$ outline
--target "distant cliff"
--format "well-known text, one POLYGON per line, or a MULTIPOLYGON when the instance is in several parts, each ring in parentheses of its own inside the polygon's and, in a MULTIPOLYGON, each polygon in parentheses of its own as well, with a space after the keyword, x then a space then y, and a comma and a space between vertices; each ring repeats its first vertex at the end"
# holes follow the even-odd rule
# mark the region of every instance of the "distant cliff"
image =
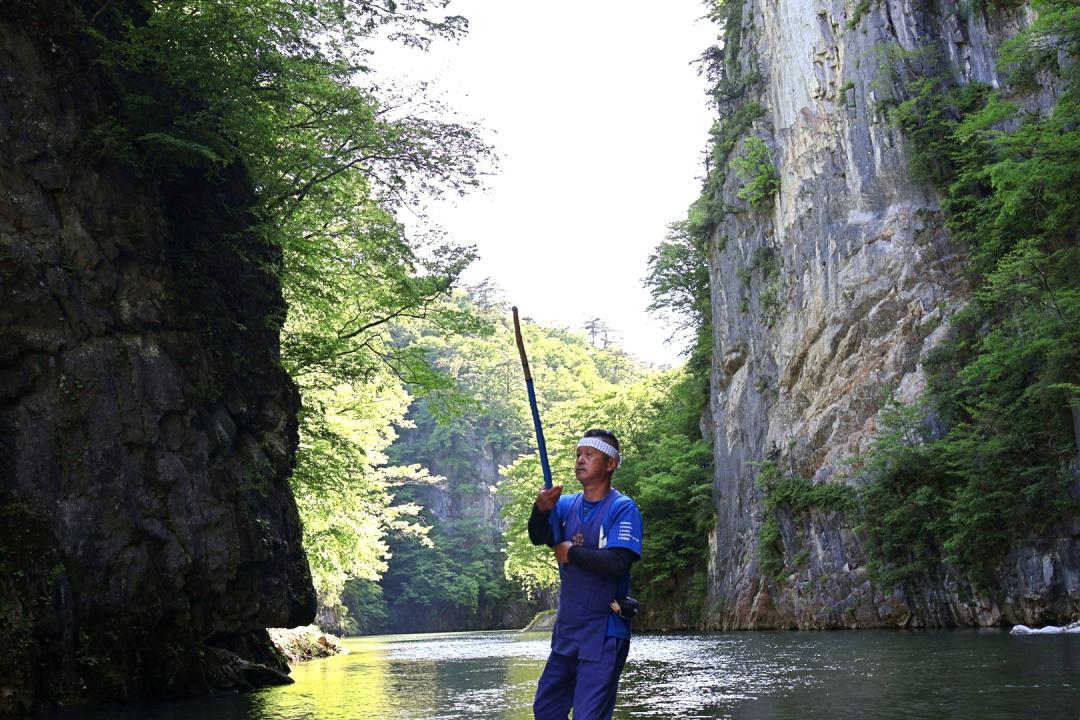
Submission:
MULTIPOLYGON (((710 563, 709 613, 705 625, 711 628, 825 628, 1059 623, 1080 615, 1080 521, 1074 516, 1014 544, 988 582, 978 587, 946 564, 906 584, 880 586, 871 581, 865 548, 852 516, 821 503, 793 511, 790 505, 767 508, 759 477, 763 463, 774 463, 814 486, 858 486, 858 476, 844 476, 845 459, 867 450, 888 395, 910 403, 927 387, 926 354, 949 334, 950 318, 969 298, 964 254, 947 230, 939 192, 909 172, 908 139, 883 110, 898 99, 889 64, 928 50, 939 53, 957 85, 978 82, 1000 86, 995 52, 1032 19, 1031 11, 1017 3, 809 0, 726 2, 729 105, 719 135, 743 164, 727 175, 712 201, 727 210, 709 238, 714 348, 710 416, 716 459, 715 499, 718 516, 710 563), (778 554, 776 567, 767 571, 760 549, 767 529, 778 554)), ((1046 86, 1033 102, 1053 102, 1054 87, 1046 86)))
POLYGON ((404 538, 397 539, 382 585, 388 606, 389 630, 401 632, 523 628, 538 610, 551 606, 548 594, 532 600, 504 578, 504 534, 506 525, 495 489, 503 478, 499 467, 510 465, 522 451, 504 439, 492 437, 488 419, 462 416, 445 428, 432 423, 429 415, 414 408, 415 428, 401 428, 400 437, 389 452, 402 464, 419 463, 441 478, 437 483, 403 488, 402 496, 418 503, 423 509, 424 522, 431 525, 432 548, 423 548, 404 538), (451 573, 444 576, 439 575, 444 562, 451 573))
POLYGON ((64 3, 13 3, 0 20, 0 491, 0 713, 83 700, 117 700, 250 687, 275 680, 286 665, 271 649, 264 627, 306 625, 314 616, 315 600, 288 478, 295 454, 297 391, 278 363, 278 330, 284 307, 274 272, 279 255, 249 231, 251 188, 237 169, 209 174, 199 166, 134 168, 109 155, 110 110, 126 100, 94 63, 78 7, 64 3))

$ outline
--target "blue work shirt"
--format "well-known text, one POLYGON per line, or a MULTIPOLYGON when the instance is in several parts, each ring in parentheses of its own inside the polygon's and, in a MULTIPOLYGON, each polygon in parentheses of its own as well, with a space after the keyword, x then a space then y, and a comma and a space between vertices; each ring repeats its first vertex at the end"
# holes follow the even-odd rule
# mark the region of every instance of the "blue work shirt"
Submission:
MULTIPOLYGON (((630 590, 630 575, 615 577, 597 575, 576 565, 563 565, 559 612, 552 638, 552 649, 561 654, 587 659, 598 657, 605 637, 630 638, 630 621, 622 618, 608 607, 611 600, 628 595, 630 590)), ((556 508, 564 539, 588 549, 627 548, 640 558, 642 550, 642 519, 636 504, 628 497, 614 489, 600 501, 586 502, 580 492, 559 498, 556 508)))

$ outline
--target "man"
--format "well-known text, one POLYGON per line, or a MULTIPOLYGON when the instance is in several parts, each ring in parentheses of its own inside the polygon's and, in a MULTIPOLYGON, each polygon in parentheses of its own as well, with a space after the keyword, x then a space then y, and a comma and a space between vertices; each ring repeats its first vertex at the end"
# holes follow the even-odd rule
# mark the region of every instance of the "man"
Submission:
POLYGON ((529 522, 529 535, 532 543, 552 546, 561 570, 559 605, 548 661, 538 683, 533 709, 536 720, 566 720, 572 707, 575 720, 610 720, 614 708, 619 678, 629 650, 630 618, 636 610, 636 603, 628 599, 630 566, 641 557, 642 519, 635 502, 611 486, 611 477, 620 463, 619 441, 610 431, 591 428, 577 445, 575 473, 583 491, 561 498, 562 485, 543 490, 537 496, 529 522), (556 511, 564 542, 554 545, 549 514, 556 511))

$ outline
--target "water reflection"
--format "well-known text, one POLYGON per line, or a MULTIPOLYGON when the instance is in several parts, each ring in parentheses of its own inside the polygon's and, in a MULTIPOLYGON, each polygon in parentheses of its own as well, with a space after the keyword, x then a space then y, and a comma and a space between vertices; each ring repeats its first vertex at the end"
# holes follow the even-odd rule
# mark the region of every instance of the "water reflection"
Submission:
POLYGON ((345 642, 350 654, 298 666, 294 671, 295 685, 263 691, 253 697, 251 717, 291 719, 295 718, 348 719, 363 720, 372 719, 531 718, 531 699, 547 650, 547 636, 501 633, 488 633, 399 636, 352 639, 345 642))
POLYGON ((246 717, 285 720, 316 718, 370 717, 395 717, 395 695, 398 691, 391 683, 389 673, 385 672, 388 660, 385 645, 373 643, 353 644, 348 654, 321 661, 305 663, 294 668, 292 674, 297 682, 293 685, 252 694, 246 717), (363 709, 363 715, 347 715, 348 709, 363 709))
POLYGON ((943 718, 982 720, 1035 717, 1079 719, 1077 683, 1080 676, 1080 638, 1057 637, 1054 645, 1029 643, 1001 632, 942 632, 776 633, 731 634, 686 638, 684 662, 676 660, 682 648, 663 642, 669 638, 641 638, 637 643, 640 661, 628 668, 626 692, 620 694, 620 718, 797 718, 801 720, 848 717, 924 720, 943 718))
MULTIPOLYGON (((674 718, 792 719, 807 720, 844 717, 919 720, 954 718, 970 720, 1039 717, 1080 720, 1080 636, 1013 637, 1001 632, 861 632, 839 633, 735 633, 634 637, 615 716, 621 720, 656 720, 674 718)), ((129 707, 96 712, 61 713, 62 720, 101 720, 109 718, 228 720, 528 720, 535 685, 548 651, 547 635, 495 632, 360 638, 345 641, 349 654, 303 664, 294 669, 295 684, 243 696, 129 707)))

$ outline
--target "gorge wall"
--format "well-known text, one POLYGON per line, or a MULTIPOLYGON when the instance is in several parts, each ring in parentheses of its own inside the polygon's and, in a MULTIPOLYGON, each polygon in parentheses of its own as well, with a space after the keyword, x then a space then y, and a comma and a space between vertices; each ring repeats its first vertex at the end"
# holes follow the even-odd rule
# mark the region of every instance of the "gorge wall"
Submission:
POLYGON ((440 454, 420 453, 415 449, 421 439, 431 435, 435 431, 429 427, 401 429, 393 452, 402 464, 420 463, 441 480, 432 484, 419 485, 415 489, 423 505, 440 524, 471 517, 490 534, 484 541, 493 541, 505 527, 505 521, 500 514, 494 489, 502 478, 500 467, 510 465, 520 453, 517 449, 486 439, 482 428, 462 420, 440 454))
POLYGON ((468 575, 485 587, 476 596, 475 604, 439 602, 426 606, 408 600, 416 592, 405 587, 433 561, 427 549, 415 547, 407 553, 400 548, 389 560, 389 570, 382 582, 391 620, 391 632, 437 632, 450 630, 517 629, 526 626, 538 609, 550 608, 553 597, 546 591, 531 599, 504 578, 504 534, 507 524, 501 513, 503 499, 494 492, 503 477, 499 469, 512 463, 523 450, 503 440, 491 437, 486 419, 468 416, 458 417, 446 428, 433 424, 427 415, 414 428, 401 428, 399 438, 390 451, 396 462, 407 465, 417 463, 428 469, 438 480, 405 488, 408 499, 423 507, 424 522, 432 525, 437 552, 457 565, 457 576, 468 575))
MULTIPOLYGON (((844 475, 845 459, 867 448, 886 397, 912 402, 927 385, 923 359, 949 330, 949 316, 965 303, 964 256, 950 240, 935 190, 912 179, 905 154, 905 137, 884 116, 882 99, 894 89, 887 75, 888 49, 938 48, 960 84, 975 81, 999 85, 994 55, 1001 43, 1030 21, 1029 10, 955 1, 879 0, 857 3, 834 0, 747 0, 735 6, 727 49, 746 78, 746 102, 759 102, 764 111, 743 132, 732 154, 747 154, 755 137, 764 143, 779 174, 779 192, 767 207, 754 207, 736 194, 745 179, 730 171, 719 194, 728 211, 709 239, 714 352, 709 423, 715 447, 717 527, 711 543, 708 628, 823 628, 1063 623, 1080 613, 1080 523, 1076 519, 1016 545, 996 570, 993 589, 978 589, 945 566, 918 585, 877 588, 869 578, 866 555, 850 519, 819 507, 800 520, 782 512, 779 521, 785 568, 782 578, 764 573, 756 549, 766 514, 754 464, 770 459, 813 483, 859 483, 844 475)), ((1044 87, 1042 101, 1052 98, 1054 87, 1044 87)))
POLYGON ((278 359, 278 324, 284 313, 280 287, 272 272, 279 255, 249 231, 251 192, 242 173, 233 168, 213 177, 191 165, 163 175, 114 162, 99 134, 119 100, 116 84, 105 79, 89 55, 84 15, 67 3, 14 3, 0 17, 0 561, 0 714, 53 704, 235 689, 281 680, 286 667, 269 642, 264 627, 304 625, 314 617, 315 599, 301 542, 299 518, 287 480, 294 458, 298 396, 278 359))

